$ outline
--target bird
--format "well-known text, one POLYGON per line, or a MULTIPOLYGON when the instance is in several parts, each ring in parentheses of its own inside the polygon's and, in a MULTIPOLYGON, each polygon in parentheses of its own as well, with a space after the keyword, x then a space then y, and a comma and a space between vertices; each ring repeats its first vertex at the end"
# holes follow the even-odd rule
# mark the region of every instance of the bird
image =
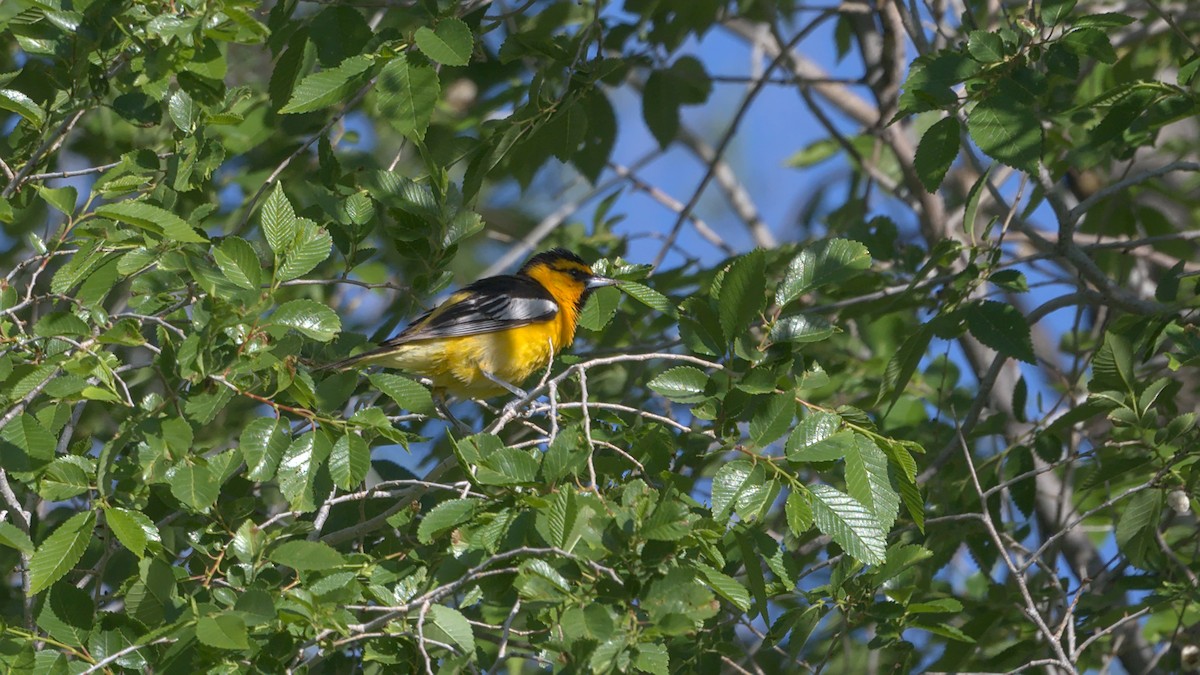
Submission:
POLYGON ((522 400, 527 395, 519 386, 534 373, 544 370, 556 355, 573 344, 581 311, 592 290, 618 284, 617 280, 596 274, 578 255, 561 247, 534 254, 515 274, 482 278, 462 288, 436 307, 414 320, 403 331, 373 349, 327 365, 320 369, 342 370, 360 363, 391 368, 430 379, 435 397, 443 402, 447 396, 482 400, 510 392, 522 400))

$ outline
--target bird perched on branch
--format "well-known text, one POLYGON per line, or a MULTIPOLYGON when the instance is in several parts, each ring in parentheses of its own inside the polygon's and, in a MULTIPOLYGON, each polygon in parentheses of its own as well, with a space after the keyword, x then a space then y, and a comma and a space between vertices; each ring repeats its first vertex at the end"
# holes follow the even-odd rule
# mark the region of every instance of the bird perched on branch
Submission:
POLYGON ((408 327, 373 350, 322 367, 328 369, 341 369, 360 363, 394 368, 431 379, 437 397, 487 398, 509 392, 523 398, 526 394, 518 387, 534 373, 545 369, 555 355, 573 343, 581 310, 591 291, 618 281, 595 274, 583 260, 568 250, 558 248, 533 255, 514 275, 502 275, 481 279, 452 294, 447 300, 411 323, 408 327))

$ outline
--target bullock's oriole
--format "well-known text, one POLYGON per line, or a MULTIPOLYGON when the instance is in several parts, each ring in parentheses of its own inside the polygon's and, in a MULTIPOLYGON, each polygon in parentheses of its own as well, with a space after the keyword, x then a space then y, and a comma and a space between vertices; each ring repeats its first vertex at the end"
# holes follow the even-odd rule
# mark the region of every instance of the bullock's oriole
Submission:
POLYGON ((534 255, 515 274, 483 278, 454 293, 443 303, 415 320, 399 334, 374 349, 324 367, 340 369, 356 363, 377 364, 431 379, 435 394, 472 398, 488 398, 508 391, 518 395, 525 394, 518 388, 531 374, 543 370, 558 352, 573 343, 581 310, 591 291, 618 282, 596 274, 579 256, 560 247, 534 255))

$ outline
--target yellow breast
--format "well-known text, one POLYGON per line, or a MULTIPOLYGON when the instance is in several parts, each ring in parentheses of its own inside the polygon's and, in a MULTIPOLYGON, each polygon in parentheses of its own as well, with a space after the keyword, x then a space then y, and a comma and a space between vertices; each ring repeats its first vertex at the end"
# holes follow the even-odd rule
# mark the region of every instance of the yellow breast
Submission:
POLYGON ((507 393, 505 389, 484 375, 484 371, 518 388, 532 375, 543 372, 559 349, 568 345, 574 333, 565 333, 558 319, 511 329, 469 336, 413 341, 405 345, 378 363, 432 379, 435 388, 457 397, 486 398, 507 393))

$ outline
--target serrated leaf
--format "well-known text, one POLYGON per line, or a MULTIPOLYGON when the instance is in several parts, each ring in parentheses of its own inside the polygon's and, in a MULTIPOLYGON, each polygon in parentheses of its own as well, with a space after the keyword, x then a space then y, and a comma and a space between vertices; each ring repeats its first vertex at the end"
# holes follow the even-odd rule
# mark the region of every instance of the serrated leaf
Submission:
POLYGON ((957 118, 952 115, 943 118, 932 125, 923 135, 917 148, 914 159, 914 167, 922 184, 928 192, 933 193, 939 188, 948 170, 959 152, 961 128, 957 118))
POLYGON ((405 54, 399 54, 382 69, 376 81, 377 103, 379 114, 390 123, 397 132, 412 139, 423 140, 440 92, 440 84, 437 72, 431 67, 410 63, 405 54))
POLYGON ((989 95, 978 103, 968 114, 967 126, 970 136, 983 152, 989 156, 1011 167, 1030 173, 1035 173, 1043 152, 1043 130, 1030 102, 1036 98, 1011 79, 1005 77, 991 87, 989 95))
POLYGON ((665 645, 656 643, 639 643, 636 648, 636 655, 633 661, 633 667, 639 671, 653 675, 670 675, 670 661, 668 649, 665 645))
POLYGON ((95 209, 95 214, 129 224, 173 241, 184 243, 207 243, 208 238, 195 230, 188 222, 166 209, 142 201, 124 201, 115 203, 101 205, 95 209))
POLYGON ((598 289, 590 296, 579 316, 579 325, 587 330, 594 331, 602 330, 610 322, 618 307, 620 295, 620 291, 615 288, 608 287, 598 289))
POLYGON ((713 478, 712 486, 711 507, 713 518, 719 522, 726 522, 734 507, 761 505, 761 496, 769 491, 766 481, 765 469, 759 464, 753 464, 746 460, 735 460, 722 466, 713 478))
POLYGON ((662 541, 677 541, 691 533, 696 518, 686 504, 673 499, 663 498, 645 521, 639 531, 642 536, 649 540, 662 541))
POLYGON ((298 228, 296 222, 296 218, 293 208, 280 183, 276 183, 264 202, 260 213, 261 225, 268 244, 278 259, 295 241, 298 228))
POLYGON ((58 188, 52 188, 41 185, 34 185, 35 188, 42 199, 48 204, 65 215, 70 216, 74 214, 77 203, 78 192, 73 186, 69 186, 58 188))
POLYGON ((718 299, 718 315, 723 334, 727 342, 731 342, 749 328, 751 322, 760 312, 765 300, 765 288, 764 257, 762 250, 757 249, 734 260, 725 273, 722 279, 718 299))
POLYGON ((34 595, 49 587, 60 579, 79 562, 92 538, 96 520, 95 513, 89 510, 75 514, 62 524, 41 543, 29 560, 29 594, 34 595))
MULTIPOLYGON (((27 413, 22 413, 11 421, 0 430, 0 441, 9 443, 21 450, 23 454, 32 459, 43 461, 54 460, 57 441, 53 435, 39 422, 37 418, 27 413)), ((44 378, 39 378, 39 384, 44 378)))
POLYGON ((241 650, 249 648, 247 628, 243 619, 237 614, 229 612, 214 615, 204 616, 197 621, 196 630, 196 636, 199 641, 207 646, 229 650, 241 650))
POLYGON ((208 466, 198 465, 185 461, 173 467, 167 474, 167 480, 172 493, 180 502, 194 511, 201 512, 206 511, 215 501, 219 492, 220 484, 208 466))
POLYGON ((104 510, 106 523, 123 546, 142 559, 148 542, 161 542, 159 531, 151 519, 141 512, 117 507, 106 507, 104 510))
POLYGON ((345 560, 341 554, 329 545, 322 542, 302 540, 291 540, 282 543, 270 551, 267 557, 272 561, 299 571, 318 570, 330 570, 345 565, 345 560))
POLYGON ((814 498, 812 504, 815 523, 820 530, 829 536, 851 556, 862 563, 871 565, 883 563, 886 552, 886 536, 879 522, 870 510, 852 497, 827 485, 817 484, 809 488, 814 498))
POLYGON ((45 113, 37 103, 27 95, 19 91, 11 89, 0 89, 0 109, 15 113, 32 123, 33 127, 40 127, 45 121, 45 113))
POLYGON ((327 458, 331 449, 328 439, 322 434, 311 432, 297 437, 289 446, 281 459, 276 479, 281 492, 288 501, 292 509, 305 512, 314 510, 316 506, 313 491, 313 483, 316 473, 327 458))
POLYGON ((473 36, 470 29, 465 22, 456 18, 444 18, 432 29, 423 26, 415 32, 414 37, 417 47, 433 61, 450 66, 463 66, 469 62, 473 49, 473 36))
POLYGON ((1158 489, 1148 489, 1136 493, 1126 502, 1117 524, 1114 536, 1122 554, 1127 556, 1134 565, 1140 568, 1146 568, 1145 560, 1149 552, 1156 549, 1157 543, 1155 536, 1161 516, 1163 501, 1163 491, 1158 489))
POLYGON ((772 342, 777 343, 787 341, 802 344, 822 341, 832 336, 835 330, 832 324, 821 316, 795 315, 779 319, 771 328, 769 335, 772 342))
POLYGON ((806 491, 802 493, 795 489, 789 494, 785 503, 785 516, 789 529, 794 536, 798 537, 806 532, 812 527, 814 520, 812 509, 806 491))
POLYGON ((467 619, 458 611, 452 608, 440 605, 432 605, 429 609, 427 620, 448 636, 454 644, 458 645, 463 654, 474 654, 475 644, 472 628, 467 619))
POLYGON ((280 460, 290 443, 290 439, 286 422, 275 418, 256 418, 245 426, 239 440, 239 448, 247 465, 247 479, 253 481, 267 481, 273 477, 280 460))
POLYGON ((793 430, 785 446, 785 455, 790 461, 799 462, 830 461, 840 459, 845 456, 846 446, 854 439, 850 431, 840 431, 841 419, 838 415, 821 411, 816 411, 808 414, 793 430))
POLYGON ((403 410, 418 414, 432 414, 435 408, 430 391, 423 385, 413 380, 403 376, 390 373, 373 373, 368 378, 372 385, 391 399, 403 410))
POLYGON ((290 114, 312 112, 346 100, 353 92, 359 84, 359 76, 371 67, 373 61, 364 55, 347 58, 335 67, 305 76, 296 86, 287 104, 279 110, 279 114, 290 114))
POLYGON ((1004 303, 993 301, 982 301, 964 308, 964 312, 971 335, 987 346, 1006 356, 1032 364, 1036 363, 1029 324, 1025 318, 1016 308, 1004 303))
POLYGON ((329 257, 332 247, 332 238, 325 229, 306 219, 297 219, 294 240, 284 253, 281 262, 276 268, 275 277, 278 281, 286 281, 300 277, 313 269, 329 257))
POLYGON ((783 307, 808 291, 830 283, 839 283, 870 267, 871 259, 868 249, 859 242, 843 239, 832 239, 806 248, 794 257, 776 291, 776 304, 783 307))
POLYGON ((967 48, 971 56, 979 62, 989 64, 1004 60, 1004 50, 1003 39, 999 34, 983 30, 974 30, 969 33, 967 48))
POLYGON ((4 545, 17 550, 26 555, 31 555, 35 549, 34 545, 28 534, 24 532, 11 523, 4 521, 0 521, 0 545, 4 545))
POLYGON ((338 487, 344 490, 350 490, 362 483, 370 469, 371 459, 370 450, 366 441, 356 433, 347 433, 339 438, 334 444, 329 459, 329 467, 330 475, 338 487))
POLYGON ((743 612, 749 611, 751 604, 750 592, 733 578, 714 568, 702 563, 697 562, 692 565, 699 571, 701 576, 717 594, 723 597, 743 612))
POLYGON ((779 438, 790 428, 796 412, 796 404, 794 395, 789 392, 771 395, 766 404, 759 407, 752 416, 749 427, 750 437, 759 448, 765 447, 779 438))
POLYGON ((517 448, 503 447, 482 458, 482 462, 476 467, 476 478, 481 484, 490 485, 513 485, 534 483, 539 466, 538 461, 526 451, 517 448))
POLYGON ((652 390, 675 402, 697 402, 704 399, 704 394, 709 378, 702 370, 689 366, 677 366, 662 373, 651 380, 647 385, 652 390))
POLYGON ((850 495, 872 511, 885 533, 890 530, 898 514, 900 501, 898 493, 893 489, 889 477, 887 455, 869 438, 860 434, 855 434, 853 442, 846 447, 845 468, 847 488, 850 495))
POLYGON ((672 317, 677 316, 677 311, 673 303, 664 295, 646 285, 631 281, 621 281, 617 287, 623 292, 649 307, 672 317))
POLYGON ((440 502, 423 517, 419 526, 417 535, 418 541, 424 544, 429 544, 442 535, 462 523, 472 518, 479 507, 483 504, 483 500, 477 499, 454 499, 440 502))
POLYGON ((243 239, 236 237, 226 237, 213 252, 214 259, 221 271, 230 282, 242 288, 253 290, 259 288, 262 282, 262 268, 259 259, 252 246, 243 239))
POLYGON ((291 328, 313 339, 324 342, 331 340, 341 329, 340 319, 334 311, 328 307, 310 299, 298 299, 287 302, 280 306, 269 319, 273 324, 291 328))

